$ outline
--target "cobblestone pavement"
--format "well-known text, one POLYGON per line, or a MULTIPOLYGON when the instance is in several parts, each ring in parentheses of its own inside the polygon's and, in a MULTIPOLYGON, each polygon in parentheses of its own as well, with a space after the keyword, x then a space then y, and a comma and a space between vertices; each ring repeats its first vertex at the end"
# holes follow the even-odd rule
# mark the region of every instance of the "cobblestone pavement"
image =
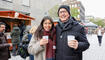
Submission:
MULTIPOLYGON (((90 45, 89 49, 83 52, 83 60, 105 60, 105 33, 102 39, 102 44, 103 45, 99 46, 97 38, 97 35, 87 35, 88 40, 90 44, 90 45)), ((22 59, 19 55, 17 56, 12 56, 11 59, 8 60, 30 60, 28 58, 26 59, 22 59)))

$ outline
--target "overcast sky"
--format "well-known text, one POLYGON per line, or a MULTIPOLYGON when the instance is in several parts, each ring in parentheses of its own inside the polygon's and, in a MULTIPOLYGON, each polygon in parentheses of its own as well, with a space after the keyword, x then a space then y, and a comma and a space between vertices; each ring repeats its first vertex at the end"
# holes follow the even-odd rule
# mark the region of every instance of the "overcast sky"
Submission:
POLYGON ((105 0, 78 0, 76 1, 81 1, 85 8, 85 14, 87 15, 91 15, 95 17, 105 18, 105 6, 104 8, 105 4, 105 0))

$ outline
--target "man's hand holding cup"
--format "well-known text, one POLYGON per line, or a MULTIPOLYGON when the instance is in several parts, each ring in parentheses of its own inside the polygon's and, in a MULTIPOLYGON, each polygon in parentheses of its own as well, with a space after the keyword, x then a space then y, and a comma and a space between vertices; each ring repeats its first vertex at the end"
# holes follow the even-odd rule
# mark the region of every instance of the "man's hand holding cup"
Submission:
POLYGON ((78 42, 79 41, 75 40, 75 36, 71 35, 68 35, 67 38, 68 42, 68 46, 72 48, 77 49, 78 47, 78 42))

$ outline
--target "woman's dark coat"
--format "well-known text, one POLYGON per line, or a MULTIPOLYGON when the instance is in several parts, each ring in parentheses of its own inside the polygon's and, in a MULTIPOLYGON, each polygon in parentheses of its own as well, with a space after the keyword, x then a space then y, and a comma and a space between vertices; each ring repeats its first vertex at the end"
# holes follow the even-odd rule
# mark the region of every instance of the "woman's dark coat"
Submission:
POLYGON ((86 36, 84 28, 80 25, 78 25, 80 24, 76 22, 78 21, 76 21, 71 18, 67 21, 67 22, 62 24, 60 23, 59 22, 57 26, 56 27, 57 32, 56 30, 57 34, 56 47, 57 48, 56 51, 56 60, 82 60, 82 52, 89 48, 89 44, 87 39, 86 36), (68 46, 67 40, 67 36, 70 35, 74 35, 76 40, 79 42, 78 46, 78 50, 77 48, 76 50, 68 46))

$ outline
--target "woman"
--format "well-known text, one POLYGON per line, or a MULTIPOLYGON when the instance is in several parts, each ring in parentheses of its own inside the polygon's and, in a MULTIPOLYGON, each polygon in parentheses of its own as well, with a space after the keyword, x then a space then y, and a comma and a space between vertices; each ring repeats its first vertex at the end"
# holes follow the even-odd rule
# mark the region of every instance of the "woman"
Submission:
POLYGON ((99 46, 101 46, 102 42, 102 38, 104 33, 104 31, 100 25, 96 30, 98 41, 99 42, 99 46))
POLYGON ((36 26, 32 26, 32 27, 29 32, 32 34, 34 34, 37 28, 36 26))
POLYGON ((54 25, 52 19, 48 16, 47 16, 43 18, 40 24, 36 30, 34 34, 35 35, 33 35, 28 47, 28 51, 29 53, 34 55, 35 60, 54 60, 55 58, 55 47, 54 49, 55 45, 56 33, 54 27, 54 25), (42 37, 44 36, 48 36, 48 40, 45 38, 42 37))

